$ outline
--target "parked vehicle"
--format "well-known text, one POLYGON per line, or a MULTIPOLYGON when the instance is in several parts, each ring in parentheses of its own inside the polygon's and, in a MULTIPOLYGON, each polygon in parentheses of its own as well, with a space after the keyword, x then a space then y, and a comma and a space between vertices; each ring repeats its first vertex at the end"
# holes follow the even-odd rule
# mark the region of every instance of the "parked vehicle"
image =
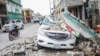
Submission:
POLYGON ((38 18, 33 18, 32 21, 34 23, 39 23, 40 19, 38 18))
POLYGON ((16 24, 18 27, 18 29, 23 29, 24 28, 24 24, 22 20, 18 19, 16 20, 16 24))
POLYGON ((12 29, 12 25, 11 27, 12 23, 8 22, 7 23, 6 22, 4 26, 3 24, 2 31, 4 32, 8 32, 10 28, 11 29, 12 29))
POLYGON ((10 28, 11 30, 12 28, 12 21, 15 21, 15 23, 18 27, 18 29, 23 29, 24 28, 24 24, 22 20, 20 19, 16 19, 14 20, 10 20, 6 23, 5 24, 4 26, 3 24, 2 31, 4 32, 8 32, 10 28))
POLYGON ((40 21, 39 24, 42 25, 42 21, 40 21))
POLYGON ((38 48, 44 47, 58 49, 73 49, 75 45, 76 39, 76 37, 75 37, 67 31, 62 30, 58 25, 59 24, 55 22, 55 19, 54 21, 52 16, 46 16, 44 20, 42 25, 41 26, 38 30, 37 39, 37 44, 38 48))
POLYGON ((42 17, 39 22, 40 25, 42 25, 43 21, 42 17))

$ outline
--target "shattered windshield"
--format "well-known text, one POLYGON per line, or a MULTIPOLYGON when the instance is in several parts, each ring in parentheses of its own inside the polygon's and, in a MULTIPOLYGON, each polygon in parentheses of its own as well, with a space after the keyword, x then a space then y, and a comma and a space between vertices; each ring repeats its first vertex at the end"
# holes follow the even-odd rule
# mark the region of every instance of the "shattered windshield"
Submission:
POLYGON ((50 25, 55 24, 55 23, 53 19, 53 17, 45 17, 45 18, 43 22, 44 25, 50 25))

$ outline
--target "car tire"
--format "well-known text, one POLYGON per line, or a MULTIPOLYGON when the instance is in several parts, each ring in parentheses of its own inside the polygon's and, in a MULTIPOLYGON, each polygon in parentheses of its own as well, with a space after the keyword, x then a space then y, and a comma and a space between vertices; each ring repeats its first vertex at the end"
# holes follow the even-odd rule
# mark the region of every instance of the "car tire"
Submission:
POLYGON ((42 25, 42 22, 39 22, 40 25, 42 25))
POLYGON ((20 35, 20 32, 18 30, 18 34, 17 36, 19 39, 20 35))
POLYGON ((22 25, 21 29, 24 29, 24 26, 22 25))
POLYGON ((1 31, 4 33, 6 33, 6 31, 1 31))
POLYGON ((13 38, 9 33, 9 40, 12 41, 14 40, 14 36, 13 38))
POLYGON ((35 23, 34 21, 33 23, 35 23))
POLYGON ((43 47, 38 44, 37 45, 38 49, 42 49, 43 47))

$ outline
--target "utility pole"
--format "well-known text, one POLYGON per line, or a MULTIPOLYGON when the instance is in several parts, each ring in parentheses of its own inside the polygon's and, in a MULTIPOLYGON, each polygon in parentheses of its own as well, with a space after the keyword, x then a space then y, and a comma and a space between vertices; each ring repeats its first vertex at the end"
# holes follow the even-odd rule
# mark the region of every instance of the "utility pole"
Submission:
POLYGON ((0 17, 0 29, 2 29, 2 21, 0 17))
POLYGON ((97 15, 95 10, 97 9, 97 1, 93 1, 92 6, 92 28, 95 29, 96 27, 96 22, 97 20, 96 15, 97 15))
POLYGON ((49 0, 50 10, 50 15, 51 13, 51 0, 49 0))
POLYGON ((67 7, 66 0, 63 0, 64 4, 64 11, 68 11, 67 7))
POLYGON ((98 10, 99 10, 98 4, 98 0, 96 2, 95 8, 96 6, 95 11, 95 18, 96 16, 95 21, 96 19, 95 23, 96 21, 96 27, 98 24, 99 19, 98 21, 99 17, 98 19, 99 12, 98 10))

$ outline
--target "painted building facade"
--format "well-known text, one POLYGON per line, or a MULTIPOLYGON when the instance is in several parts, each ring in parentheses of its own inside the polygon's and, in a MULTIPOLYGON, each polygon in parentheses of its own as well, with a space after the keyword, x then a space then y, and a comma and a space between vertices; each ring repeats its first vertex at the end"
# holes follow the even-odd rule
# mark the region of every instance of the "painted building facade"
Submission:
POLYGON ((99 26, 100 22, 100 0, 89 0, 89 4, 88 2, 89 6, 88 9, 89 13, 88 13, 90 18, 88 19, 90 19, 92 23, 90 24, 92 24, 92 28, 94 28, 95 29, 98 24, 99 26))
POLYGON ((4 24, 5 24, 8 19, 7 18, 7 14, 6 3, 2 0, 0 0, 0 30, 4 24))
POLYGON ((57 1, 59 0, 54 0, 54 5, 55 9, 59 11, 60 12, 68 11, 75 15, 76 16, 81 19, 85 19, 85 12, 84 1, 82 0, 61 0, 57 1))
POLYGON ((26 23, 30 23, 33 18, 34 11, 30 9, 23 9, 23 12, 22 10, 24 20, 26 23))
POLYGON ((23 18, 22 15, 22 9, 21 0, 5 0, 7 9, 8 19, 22 19, 23 18))
POLYGON ((56 10, 56 14, 57 12, 58 14, 62 12, 68 11, 77 17, 79 18, 77 19, 84 21, 88 26, 88 17, 86 8, 88 5, 88 1, 90 0, 61 0, 57 1, 59 0, 55 0, 53 1, 54 5, 54 9, 55 7, 54 13, 56 10))

